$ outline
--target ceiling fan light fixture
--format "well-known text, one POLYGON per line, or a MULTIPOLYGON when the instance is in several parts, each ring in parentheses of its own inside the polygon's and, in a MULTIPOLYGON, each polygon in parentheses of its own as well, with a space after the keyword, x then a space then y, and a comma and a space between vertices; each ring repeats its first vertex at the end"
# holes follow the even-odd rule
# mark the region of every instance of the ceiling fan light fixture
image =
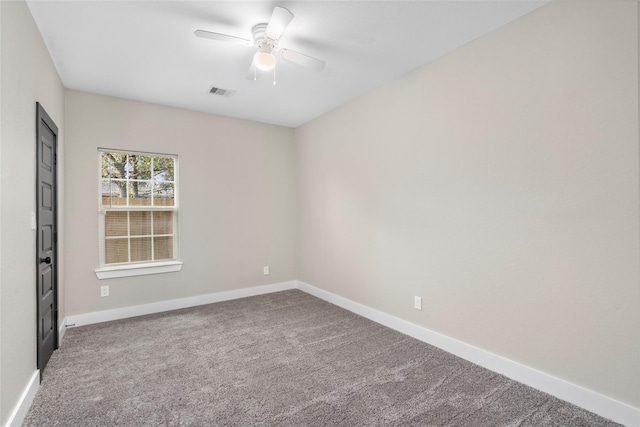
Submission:
POLYGON ((264 51, 260 51, 255 55, 254 62, 255 60, 255 65, 259 70, 266 71, 271 71, 275 66, 276 62, 276 58, 269 52, 264 51))

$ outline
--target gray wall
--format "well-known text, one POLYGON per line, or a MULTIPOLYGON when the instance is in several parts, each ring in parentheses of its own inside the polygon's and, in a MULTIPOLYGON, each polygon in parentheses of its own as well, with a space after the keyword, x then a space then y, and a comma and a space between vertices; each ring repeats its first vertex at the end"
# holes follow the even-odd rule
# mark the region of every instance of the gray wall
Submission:
MULTIPOLYGON (((64 157, 64 89, 38 30, 24 1, 0 1, 0 90, 1 94, 0 151, 0 375, 0 425, 4 425, 36 370, 36 321, 35 268, 36 236, 30 225, 30 213, 35 211, 36 101, 40 102, 61 130, 59 136, 59 154, 64 157)), ((59 241, 60 315, 64 318, 64 230, 59 223, 61 237, 59 241)), ((59 160, 59 200, 63 199, 64 183, 61 173, 65 165, 59 160)), ((59 203, 60 218, 64 215, 63 205, 59 203)))
POLYGON ((640 329, 638 109, 638 2, 556 1, 399 79, 296 129, 299 191, 299 280, 582 386, 639 408, 640 404, 640 329), (413 296, 423 297, 423 311, 413 310, 413 296))
POLYGON ((68 90, 66 94, 66 194, 67 314, 72 315, 244 288, 296 279, 296 222, 295 151, 292 129, 68 90), (99 266, 98 243, 98 190, 97 147, 176 154, 179 158, 180 223, 181 259, 184 264, 181 272, 115 279, 97 280, 94 270, 99 266), (100 298, 100 285, 110 285, 110 297, 100 298), (263 275, 263 268, 270 265, 270 276, 263 275))

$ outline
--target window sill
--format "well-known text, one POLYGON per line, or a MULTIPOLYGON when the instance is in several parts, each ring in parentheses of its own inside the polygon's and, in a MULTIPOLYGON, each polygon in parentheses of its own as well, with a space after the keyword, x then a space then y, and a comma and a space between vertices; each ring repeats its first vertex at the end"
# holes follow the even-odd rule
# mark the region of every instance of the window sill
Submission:
POLYGON ((106 279, 125 277, 163 273, 176 272, 181 270, 183 262, 179 261, 168 261, 164 262, 159 262, 123 265, 103 267, 95 270, 95 274, 99 280, 106 279))

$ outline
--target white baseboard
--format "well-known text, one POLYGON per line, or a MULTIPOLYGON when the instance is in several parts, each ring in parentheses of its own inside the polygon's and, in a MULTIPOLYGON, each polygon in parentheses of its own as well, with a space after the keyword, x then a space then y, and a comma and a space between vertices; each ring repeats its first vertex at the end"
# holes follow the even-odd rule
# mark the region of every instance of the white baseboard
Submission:
POLYGON ((25 389, 20 397, 16 406, 9 417, 5 427, 20 427, 25 417, 40 386, 40 373, 37 369, 33 374, 25 389))
POLYGON ((569 382, 457 340, 353 301, 335 294, 319 289, 301 281, 297 281, 297 288, 312 295, 364 317, 427 343, 481 366, 556 397, 604 417, 629 427, 640 427, 640 409, 618 401, 569 382))
POLYGON ((115 320, 168 311, 213 303, 247 297, 282 291, 296 288, 297 281, 284 282, 247 288, 178 299, 121 308, 89 313, 67 316, 66 321, 67 327, 75 327, 115 320))

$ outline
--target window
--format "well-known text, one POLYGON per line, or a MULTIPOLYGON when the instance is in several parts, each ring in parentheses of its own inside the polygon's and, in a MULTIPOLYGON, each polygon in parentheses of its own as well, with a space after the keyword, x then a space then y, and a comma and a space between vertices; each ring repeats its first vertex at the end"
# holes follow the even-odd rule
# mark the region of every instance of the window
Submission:
MULTIPOLYGON (((178 160, 177 156, 165 154, 140 153, 125 151, 99 149, 100 180, 99 185, 100 243, 100 259, 101 269, 96 272, 101 279, 99 272, 162 266, 178 259, 178 229, 177 225, 178 209, 178 191, 177 182, 178 160)), ((139 271, 134 273, 115 276, 156 273, 161 271, 139 271)))

